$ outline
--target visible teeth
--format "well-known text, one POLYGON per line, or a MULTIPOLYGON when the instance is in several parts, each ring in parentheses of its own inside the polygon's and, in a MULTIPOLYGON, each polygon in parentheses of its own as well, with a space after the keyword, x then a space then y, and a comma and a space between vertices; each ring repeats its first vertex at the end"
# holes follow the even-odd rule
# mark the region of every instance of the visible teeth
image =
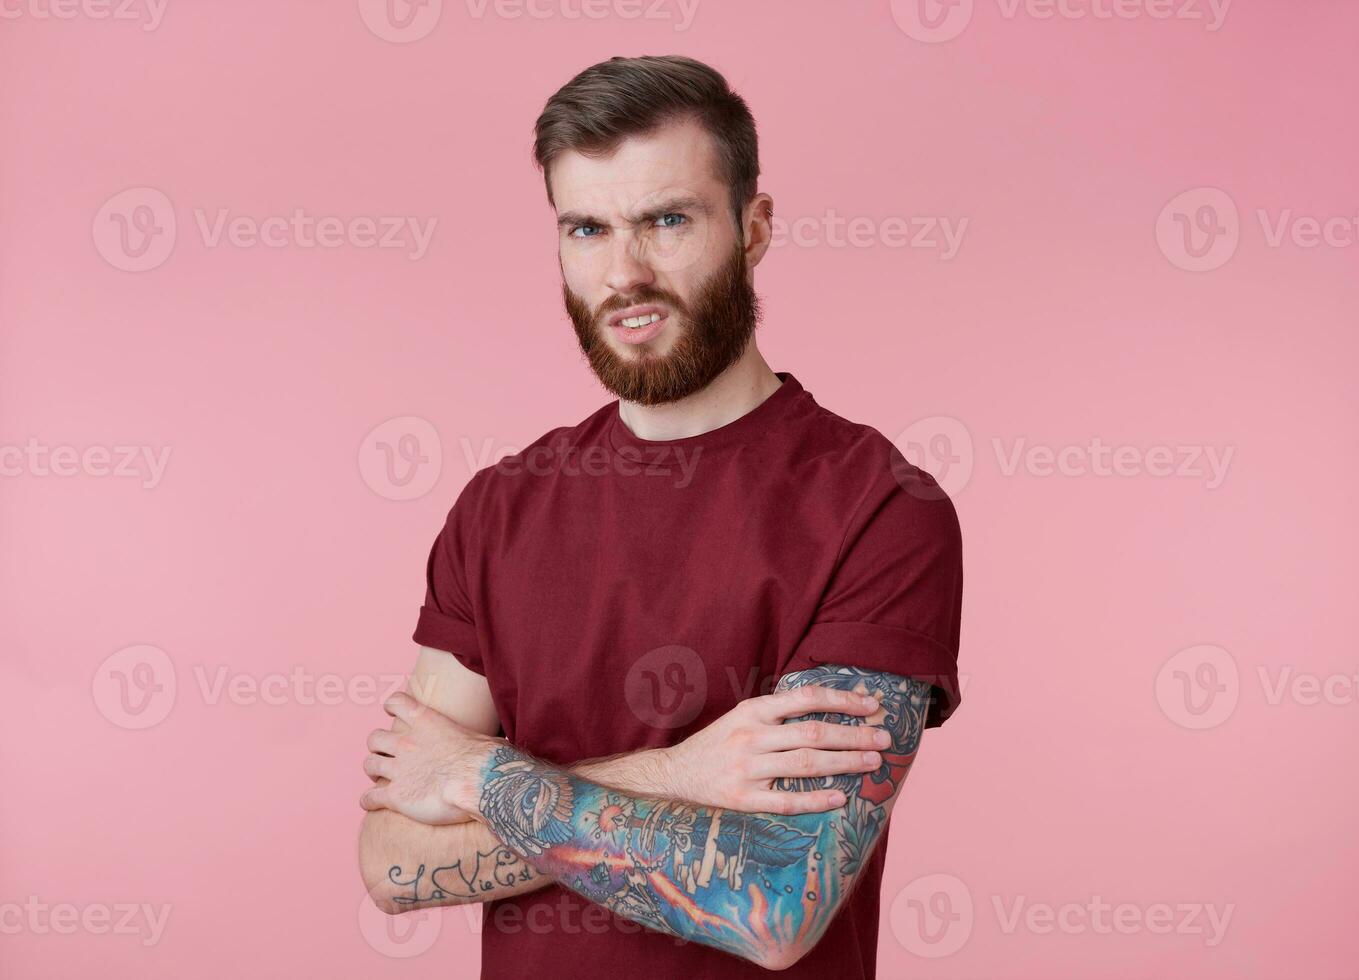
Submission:
POLYGON ((629 329, 636 329, 650 324, 660 319, 660 314, 654 313, 637 317, 627 318, 621 321, 622 325, 629 329))

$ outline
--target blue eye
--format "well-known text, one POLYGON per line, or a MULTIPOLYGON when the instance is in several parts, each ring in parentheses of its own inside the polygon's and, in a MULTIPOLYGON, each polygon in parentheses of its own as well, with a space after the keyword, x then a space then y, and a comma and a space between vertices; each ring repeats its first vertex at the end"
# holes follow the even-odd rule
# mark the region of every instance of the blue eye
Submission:
MULTIPOLYGON (((662 215, 655 220, 653 227, 665 229, 674 229, 690 222, 689 218, 686 214, 672 212, 662 215)), ((571 228, 569 232, 569 237, 584 239, 599 237, 605 229, 601 226, 589 225, 578 225, 571 228)))

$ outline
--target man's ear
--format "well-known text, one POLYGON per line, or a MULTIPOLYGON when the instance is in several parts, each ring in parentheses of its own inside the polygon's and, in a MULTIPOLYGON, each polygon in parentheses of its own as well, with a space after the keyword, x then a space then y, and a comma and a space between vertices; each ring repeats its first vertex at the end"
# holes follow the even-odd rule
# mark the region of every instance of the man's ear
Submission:
POLYGON ((761 260, 772 242, 772 233, 773 199, 769 194, 757 193, 743 210, 742 227, 743 244, 748 267, 753 269, 761 260))

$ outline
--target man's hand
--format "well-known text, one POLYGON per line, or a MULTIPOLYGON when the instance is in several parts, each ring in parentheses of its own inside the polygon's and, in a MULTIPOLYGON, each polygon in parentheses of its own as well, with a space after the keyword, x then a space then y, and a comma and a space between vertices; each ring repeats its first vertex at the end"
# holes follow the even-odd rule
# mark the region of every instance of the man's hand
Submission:
POLYGON ((661 751, 667 756, 671 794, 696 803, 745 812, 788 814, 828 811, 844 804, 844 793, 826 788, 796 793, 771 789, 772 781, 781 778, 808 778, 875 771, 883 764, 879 751, 892 744, 888 732, 858 719, 881 711, 878 699, 828 687, 810 685, 747 700, 678 745, 661 751), (829 711, 845 717, 843 722, 808 720, 783 725, 784 718, 829 711))
MULTIPOLYGON (((677 746, 656 750, 665 777, 650 792, 737 811, 787 814, 821 812, 843 806, 844 796, 832 788, 793 792, 772 789, 774 779, 804 779, 876 771, 883 763, 878 751, 891 743, 884 730, 855 721, 880 711, 878 700, 820 686, 809 686, 747 700, 677 746), (816 712, 832 712, 845 717, 843 722, 812 720, 783 725, 783 719, 816 712)), ((507 744, 466 728, 403 693, 391 697, 383 706, 394 718, 392 730, 378 729, 369 734, 364 770, 374 780, 390 780, 363 794, 359 804, 366 810, 389 808, 423 824, 442 825, 478 819, 474 813, 453 803, 496 744, 507 744)))
POLYGON ((364 810, 390 809, 426 825, 452 824, 474 819, 474 815, 452 801, 461 797, 455 787, 476 782, 482 764, 496 744, 508 744, 462 726, 404 693, 396 693, 384 703, 384 709, 395 719, 392 730, 378 729, 369 734, 367 745, 371 753, 364 761, 364 770, 375 779, 382 778, 389 781, 366 791, 359 801, 364 810))

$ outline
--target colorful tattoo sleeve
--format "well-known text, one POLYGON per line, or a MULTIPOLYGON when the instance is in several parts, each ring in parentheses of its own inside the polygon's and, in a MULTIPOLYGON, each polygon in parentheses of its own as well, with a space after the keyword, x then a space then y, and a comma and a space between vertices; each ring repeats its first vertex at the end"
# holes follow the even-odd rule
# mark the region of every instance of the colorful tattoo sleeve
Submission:
POLYGON ((715 947, 756 962, 770 963, 803 953, 818 941, 882 833, 895 796, 915 757, 932 688, 927 684, 898 675, 827 664, 783 676, 776 691, 815 684, 880 695, 882 708, 866 718, 824 713, 802 716, 849 725, 870 724, 886 728, 893 738, 875 772, 774 782, 777 790, 835 787, 845 791, 847 804, 830 812, 792 815, 753 814, 626 794, 591 782, 510 747, 497 748, 482 772, 481 810, 490 827, 509 849, 536 869, 618 915, 662 932, 715 947))

